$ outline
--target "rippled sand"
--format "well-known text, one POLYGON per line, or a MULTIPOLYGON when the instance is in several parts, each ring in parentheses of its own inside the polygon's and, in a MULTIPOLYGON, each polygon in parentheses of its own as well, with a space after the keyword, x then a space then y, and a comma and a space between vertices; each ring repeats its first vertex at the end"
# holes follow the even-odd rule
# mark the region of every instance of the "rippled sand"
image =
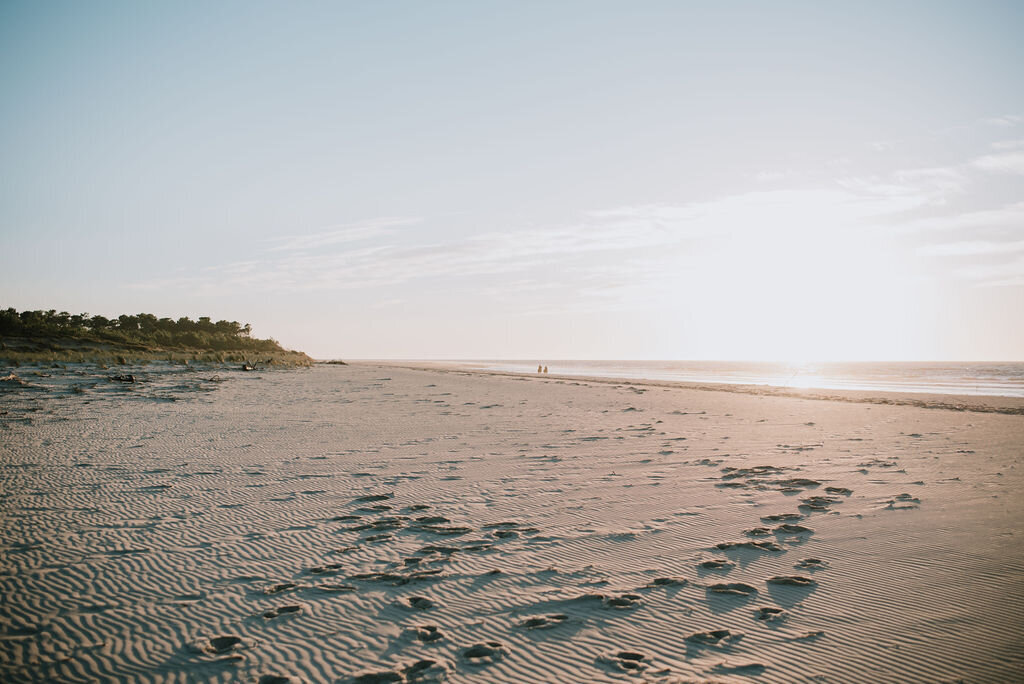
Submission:
POLYGON ((1024 511, 1024 416, 699 390, 681 387, 357 365, 256 373, 134 368, 137 383, 110 383, 102 372, 35 377, 21 369, 0 388, 0 480, 2 487, 0 678, 5 681, 361 681, 365 682, 824 681, 1011 681, 1023 678, 1024 548, 1019 537, 1024 511))

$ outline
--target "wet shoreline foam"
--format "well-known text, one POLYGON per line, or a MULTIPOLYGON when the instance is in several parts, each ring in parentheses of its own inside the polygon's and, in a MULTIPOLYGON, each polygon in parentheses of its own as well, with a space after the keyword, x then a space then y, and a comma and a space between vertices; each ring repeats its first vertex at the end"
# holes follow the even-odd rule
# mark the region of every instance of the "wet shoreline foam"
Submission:
MULTIPOLYGON (((1024 609, 1024 550, 1014 541, 1022 519, 1024 418, 1004 412, 933 410, 950 397, 921 405, 696 388, 674 383, 511 375, 451 368, 356 364, 291 371, 163 376, 155 370, 130 387, 112 381, 78 392, 11 385, 0 396, 0 474, 3 520, 0 541, 0 679, 7 681, 413 682, 812 681, 1010 681, 1024 672, 1017 641, 1024 609)), ((1013 409, 1012 399, 980 405, 1013 409)))

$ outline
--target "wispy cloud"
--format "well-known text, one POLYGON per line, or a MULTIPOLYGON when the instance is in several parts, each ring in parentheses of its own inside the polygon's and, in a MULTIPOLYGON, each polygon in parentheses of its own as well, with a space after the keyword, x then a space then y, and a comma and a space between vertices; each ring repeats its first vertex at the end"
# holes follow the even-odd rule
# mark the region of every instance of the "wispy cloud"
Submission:
MULTIPOLYGON (((243 290, 252 292, 270 290, 303 291, 327 289, 358 289, 400 284, 415 280, 519 273, 543 266, 565 266, 567 262, 582 261, 589 253, 620 252, 649 247, 671 241, 672 236, 655 225, 639 226, 633 222, 607 220, 586 222, 554 229, 485 233, 460 240, 417 244, 389 243, 353 249, 351 243, 365 233, 362 227, 339 235, 327 233, 267 248, 259 259, 211 268, 201 273, 146 283, 143 287, 190 287, 203 291, 243 290)), ((380 237, 380 230, 372 232, 374 237, 380 237)))
POLYGON ((985 118, 981 121, 986 125, 1004 128, 1013 127, 1024 123, 1024 116, 1012 114, 998 116, 985 118))
POLYGON ((1024 240, 1000 242, 976 240, 937 244, 925 246, 918 249, 918 253, 927 256, 953 256, 957 257, 1008 254, 1024 252, 1024 240))
POLYGON ((382 217, 371 220, 332 227, 328 230, 309 234, 281 236, 267 240, 268 251, 300 251, 359 241, 391 235, 399 228, 414 225, 421 222, 422 218, 410 217, 382 217))
POLYGON ((906 186, 915 188, 920 192, 927 192, 934 200, 937 195, 959 194, 966 190, 970 182, 969 175, 962 168, 954 166, 947 167, 930 167, 898 170, 893 175, 896 180, 906 186))
POLYGON ((962 212, 911 220, 900 225, 901 230, 909 232, 926 231, 968 232, 974 234, 997 231, 1004 232, 1016 229, 1024 231, 1024 202, 1018 202, 997 208, 962 212))
MULTIPOLYGON (((504 300, 552 297, 553 291, 575 299, 574 303, 628 301, 645 289, 655 291, 675 273, 714 258, 730 269, 729 259, 744 254, 746 269, 757 269, 760 262, 798 269, 814 264, 827 276, 828 264, 849 261, 850 255, 842 252, 863 236, 917 259, 958 258, 963 262, 953 275, 984 283, 1014 283, 1017 272, 1001 270, 1008 258, 1024 250, 1024 200, 978 209, 981 180, 991 173, 1024 173, 1024 150, 1013 140, 989 146, 987 155, 968 155, 958 164, 898 168, 872 175, 843 175, 803 186, 763 187, 699 202, 612 206, 581 213, 577 222, 546 227, 480 232, 459 238, 434 230, 427 218, 388 216, 335 226, 306 234, 280 236, 253 246, 246 259, 137 285, 142 288, 179 287, 208 293, 374 289, 391 286, 451 280, 480 295, 504 300)), ((785 176, 768 174, 760 180, 785 180, 785 176)), ((864 248, 862 259, 870 259, 870 249, 864 248)), ((1011 116, 1005 125, 1017 125, 1011 116)))
POLYGON ((142 288, 187 287, 201 291, 295 291, 365 289, 440 278, 467 278, 522 274, 521 283, 531 271, 556 272, 563 286, 577 294, 616 291, 660 278, 659 272, 637 267, 636 258, 673 254, 676 267, 700 255, 702 243, 776 234, 781 242, 791 242, 795 236, 863 227, 869 220, 911 210, 930 202, 931 194, 906 185, 851 181, 831 187, 753 192, 727 196, 712 201, 677 205, 646 205, 626 206, 586 212, 578 223, 548 228, 483 233, 461 239, 417 244, 386 239, 393 227, 413 224, 411 219, 379 219, 305 236, 290 236, 264 248, 257 258, 211 267, 199 273, 145 283, 142 288), (357 248, 356 242, 372 238, 384 238, 357 248))
POLYGON ((754 175, 754 180, 760 183, 771 183, 783 180, 790 176, 789 172, 783 171, 761 171, 754 175))
POLYGON ((1024 150, 986 155, 973 160, 970 164, 974 167, 985 171, 999 173, 1017 174, 1024 175, 1024 150))
POLYGON ((1007 140, 994 142, 989 146, 993 149, 1000 150, 1011 150, 1024 148, 1024 139, 1018 139, 1016 140, 1007 140))
POLYGON ((1018 202, 1000 208, 959 213, 919 220, 911 223, 909 227, 927 240, 915 249, 918 256, 933 259, 953 278, 970 282, 973 286, 996 287, 1018 286, 1024 283, 1024 202, 1018 202))
POLYGON ((1003 287, 1024 285, 1024 255, 1018 255, 1011 259, 1002 261, 966 264, 956 268, 953 273, 959 278, 970 281, 977 287, 1003 287))

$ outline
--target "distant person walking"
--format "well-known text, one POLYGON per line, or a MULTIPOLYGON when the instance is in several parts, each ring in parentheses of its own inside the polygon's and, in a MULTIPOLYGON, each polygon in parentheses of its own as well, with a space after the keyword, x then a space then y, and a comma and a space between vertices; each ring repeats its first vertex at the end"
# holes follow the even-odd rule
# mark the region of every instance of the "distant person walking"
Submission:
POLYGON ((542 367, 543 366, 539 365, 538 366, 537 372, 540 373, 542 372, 542 367))
POLYGON ((545 366, 543 368, 543 373, 546 374, 548 373, 548 368, 549 367, 545 366))

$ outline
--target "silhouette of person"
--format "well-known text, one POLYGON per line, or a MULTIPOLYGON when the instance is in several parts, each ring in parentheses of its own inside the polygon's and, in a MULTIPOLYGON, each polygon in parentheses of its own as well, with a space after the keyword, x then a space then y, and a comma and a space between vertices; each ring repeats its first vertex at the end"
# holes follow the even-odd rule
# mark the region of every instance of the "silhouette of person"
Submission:
POLYGON ((545 366, 543 368, 543 373, 548 373, 548 368, 549 367, 545 366))
POLYGON ((542 372, 542 367, 543 366, 539 365, 538 366, 537 372, 540 373, 542 372))

